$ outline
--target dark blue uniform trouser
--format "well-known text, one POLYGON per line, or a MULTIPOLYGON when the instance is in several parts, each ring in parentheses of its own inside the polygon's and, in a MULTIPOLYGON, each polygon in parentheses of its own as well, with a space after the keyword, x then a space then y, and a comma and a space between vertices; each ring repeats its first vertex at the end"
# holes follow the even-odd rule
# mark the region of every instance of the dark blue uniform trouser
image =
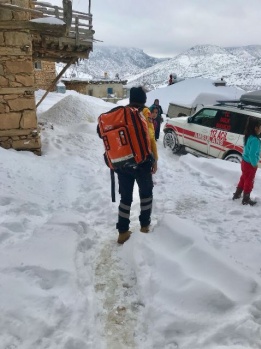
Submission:
POLYGON ((119 203, 118 222, 116 226, 120 234, 121 233, 129 230, 131 205, 133 200, 133 192, 135 179, 137 183, 139 188, 140 204, 140 210, 141 208, 139 219, 141 227, 144 227, 149 225, 151 221, 151 217, 153 194, 153 185, 151 169, 152 166, 151 161, 149 161, 134 167, 126 167, 123 169, 117 170, 118 179, 119 183, 119 191, 121 196, 120 205, 119 203))

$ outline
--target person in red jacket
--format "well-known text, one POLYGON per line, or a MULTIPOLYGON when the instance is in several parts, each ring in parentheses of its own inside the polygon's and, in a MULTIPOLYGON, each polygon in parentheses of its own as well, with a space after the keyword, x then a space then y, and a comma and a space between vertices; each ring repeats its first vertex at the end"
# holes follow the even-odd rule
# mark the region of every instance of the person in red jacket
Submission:
POLYGON ((250 194, 253 188, 254 181, 260 158, 261 142, 260 144, 261 122, 259 118, 249 117, 246 126, 244 140, 244 146, 242 159, 241 166, 242 173, 239 181, 237 187, 236 191, 233 195, 233 200, 240 198, 243 191, 243 196, 242 205, 248 205, 253 206, 257 203, 250 198, 250 194))

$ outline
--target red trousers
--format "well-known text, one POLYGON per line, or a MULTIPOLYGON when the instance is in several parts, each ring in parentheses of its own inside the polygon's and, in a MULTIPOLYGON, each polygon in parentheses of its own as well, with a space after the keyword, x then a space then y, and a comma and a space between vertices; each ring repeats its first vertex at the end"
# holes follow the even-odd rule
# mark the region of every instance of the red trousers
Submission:
POLYGON ((257 170, 257 167, 253 167, 251 164, 243 160, 242 159, 241 166, 242 174, 241 176, 238 184, 237 187, 241 189, 246 193, 250 193, 251 192, 253 188, 255 175, 257 170))

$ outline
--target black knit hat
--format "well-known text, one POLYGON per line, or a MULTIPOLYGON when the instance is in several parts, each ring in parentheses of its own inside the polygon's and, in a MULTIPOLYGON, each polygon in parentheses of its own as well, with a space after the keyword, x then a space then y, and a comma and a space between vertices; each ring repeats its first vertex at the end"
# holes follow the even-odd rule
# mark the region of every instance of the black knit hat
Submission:
POLYGON ((132 87, 130 90, 130 97, 129 99, 130 103, 137 103, 143 105, 145 104, 147 99, 146 94, 142 87, 141 86, 139 87, 132 87))

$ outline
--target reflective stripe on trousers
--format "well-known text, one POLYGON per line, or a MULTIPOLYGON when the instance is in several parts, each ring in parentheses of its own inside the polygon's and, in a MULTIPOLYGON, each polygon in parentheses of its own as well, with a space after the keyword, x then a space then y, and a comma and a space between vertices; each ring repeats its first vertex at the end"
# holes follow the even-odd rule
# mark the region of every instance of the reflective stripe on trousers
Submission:
POLYGON ((115 227, 121 232, 128 231, 130 223, 130 212, 131 206, 133 199, 133 191, 135 180, 137 183, 139 188, 140 204, 140 209, 141 209, 139 217, 140 225, 143 226, 149 226, 151 219, 152 204, 153 198, 152 191, 153 193, 153 186, 151 170, 151 162, 147 162, 141 165, 140 165, 135 168, 125 168, 118 171, 119 189, 121 197, 118 216, 118 221, 115 227))

